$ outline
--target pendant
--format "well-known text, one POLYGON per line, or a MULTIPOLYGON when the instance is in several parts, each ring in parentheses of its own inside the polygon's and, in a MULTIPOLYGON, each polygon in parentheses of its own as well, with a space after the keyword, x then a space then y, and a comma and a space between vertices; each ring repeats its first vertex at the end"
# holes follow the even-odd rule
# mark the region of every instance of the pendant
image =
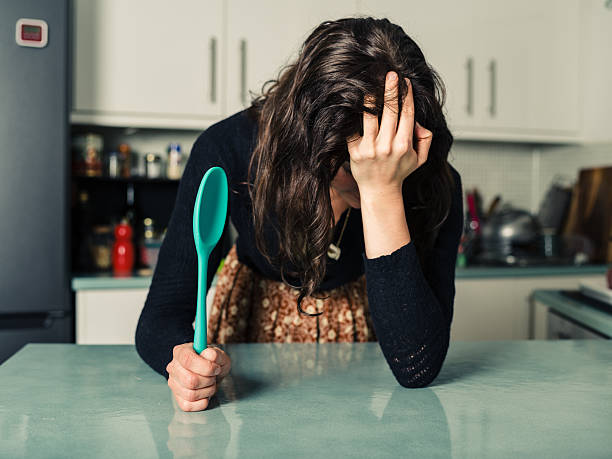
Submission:
POLYGON ((341 253, 341 249, 337 246, 334 244, 332 242, 329 246, 327 253, 328 257, 332 259, 337 260, 340 258, 341 253))

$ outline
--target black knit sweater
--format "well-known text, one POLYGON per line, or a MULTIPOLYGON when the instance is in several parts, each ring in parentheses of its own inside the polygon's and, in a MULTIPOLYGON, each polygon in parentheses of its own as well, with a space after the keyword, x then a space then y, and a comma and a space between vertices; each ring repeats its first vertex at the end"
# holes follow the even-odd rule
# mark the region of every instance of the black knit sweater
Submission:
MULTIPOLYGON (((413 241, 390 254, 372 259, 366 259, 361 215, 358 209, 353 209, 342 240, 342 255, 338 261, 328 260, 327 272, 319 291, 331 289, 356 279, 365 272, 369 306, 375 332, 383 353, 398 382, 405 387, 422 387, 432 382, 439 372, 447 353, 455 292, 454 284, 456 256, 463 225, 462 188, 459 174, 451 167, 456 184, 449 216, 441 228, 426 269, 422 269, 413 241)), ((281 281, 279 271, 269 264, 255 246, 251 214, 252 204, 245 184, 250 156, 256 140, 257 123, 243 110, 211 126, 201 134, 194 145, 179 187, 177 198, 136 333, 136 348, 141 357, 156 371, 168 378, 165 367, 172 359, 172 350, 175 345, 193 341, 193 321, 195 316, 197 285, 197 260, 192 231, 192 217, 196 193, 204 173, 212 166, 221 166, 227 173, 230 191, 228 215, 239 234, 236 244, 239 260, 265 277, 281 281)), ((227 247, 219 243, 211 255, 208 266, 208 287, 227 247)), ((265 238, 272 243, 274 235, 271 230, 265 238)), ((292 284, 299 284, 299 280, 289 278, 292 284)))

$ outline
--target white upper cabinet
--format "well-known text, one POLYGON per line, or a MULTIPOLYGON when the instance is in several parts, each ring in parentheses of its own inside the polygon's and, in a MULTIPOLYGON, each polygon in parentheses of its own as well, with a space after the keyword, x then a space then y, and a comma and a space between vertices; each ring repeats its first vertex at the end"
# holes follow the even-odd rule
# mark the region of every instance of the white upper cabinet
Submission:
POLYGON ((316 26, 326 20, 332 20, 355 15, 357 8, 357 0, 313 0, 306 2, 289 2, 274 0, 253 1, 249 0, 227 0, 227 79, 226 112, 231 114, 250 105, 251 96, 249 90, 259 95, 266 80, 276 79, 282 67, 294 61, 298 54, 300 47, 316 26))
POLYGON ((482 127, 527 138, 531 136, 578 136, 580 127, 580 39, 579 4, 574 0, 516 0, 502 4, 480 0, 478 10, 483 15, 478 66, 477 75, 485 77, 479 86, 484 104, 477 108, 484 113, 482 127))
POLYGON ((171 2, 160 0, 74 0, 73 5, 74 32, 73 37, 73 94, 72 121, 96 124, 105 124, 170 127, 174 126, 199 128, 205 125, 205 119, 217 119, 223 114, 222 107, 223 81, 220 60, 223 51, 223 0, 178 0, 171 2))
POLYGON ((541 0, 534 2, 519 0, 513 2, 430 0, 424 3, 413 0, 361 0, 360 12, 390 19, 403 27, 405 32, 414 39, 422 50, 428 62, 441 76, 447 90, 446 114, 449 126, 457 138, 520 141, 570 141, 578 138, 580 127, 579 74, 580 35, 579 6, 577 0, 541 0))
POLYGON ((612 55, 604 49, 612 34, 612 8, 598 0, 517 0, 510 2, 483 0, 313 0, 309 2, 283 2, 279 0, 177 0, 173 2, 158 0, 73 0, 73 79, 72 122, 120 126, 203 128, 248 106, 253 95, 259 94, 265 81, 277 79, 282 68, 295 60, 305 39, 321 22, 357 14, 384 17, 401 26, 418 44, 430 65, 440 74, 447 90, 445 110, 449 126, 457 139, 531 142, 580 142, 612 140, 609 126, 612 98, 609 76, 612 66, 612 55))

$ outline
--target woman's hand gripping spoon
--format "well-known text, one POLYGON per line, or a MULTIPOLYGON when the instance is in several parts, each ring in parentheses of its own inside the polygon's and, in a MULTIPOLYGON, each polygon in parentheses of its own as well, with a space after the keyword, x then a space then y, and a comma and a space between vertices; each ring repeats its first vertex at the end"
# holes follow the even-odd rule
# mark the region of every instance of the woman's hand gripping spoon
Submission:
POLYGON ((208 258, 221 236, 224 228, 227 213, 228 193, 227 177, 224 170, 219 167, 212 167, 205 174, 200 184, 195 203, 193 218, 193 231, 196 250, 198 258, 198 282, 197 305, 195 322, 194 345, 194 350, 199 354, 207 347, 207 340, 206 303, 208 258))

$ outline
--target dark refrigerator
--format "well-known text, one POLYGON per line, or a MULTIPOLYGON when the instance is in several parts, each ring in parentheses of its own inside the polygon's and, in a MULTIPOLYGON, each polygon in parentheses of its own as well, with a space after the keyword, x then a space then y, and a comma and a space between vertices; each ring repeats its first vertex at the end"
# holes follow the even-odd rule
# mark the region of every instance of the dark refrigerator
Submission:
POLYGON ((70 287, 69 229, 68 98, 68 27, 68 0, 0 0, 0 364, 28 342, 74 342, 73 308, 70 287))

